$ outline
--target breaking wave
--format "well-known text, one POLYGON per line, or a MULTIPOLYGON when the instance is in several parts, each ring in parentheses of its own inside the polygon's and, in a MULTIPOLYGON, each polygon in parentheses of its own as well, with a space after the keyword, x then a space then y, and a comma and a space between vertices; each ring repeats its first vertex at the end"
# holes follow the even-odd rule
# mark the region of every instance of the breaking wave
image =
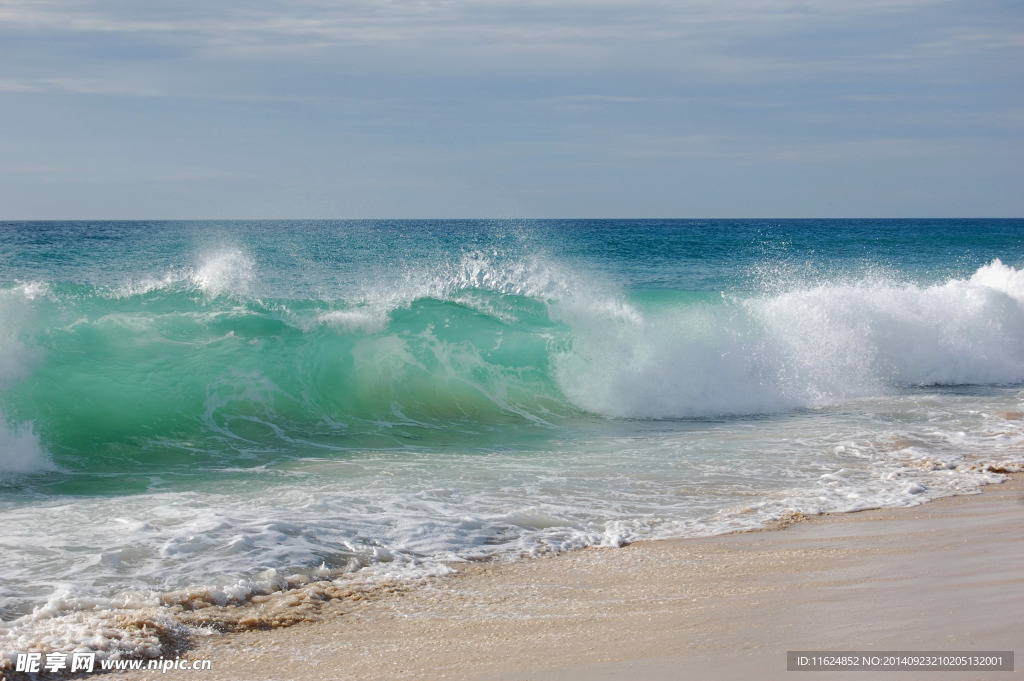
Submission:
POLYGON ((661 291, 626 294, 538 261, 503 263, 476 253, 417 278, 406 274, 361 300, 261 299, 248 294, 255 265, 242 253, 220 254, 187 275, 128 291, 51 283, 43 288, 20 285, 3 292, 6 333, 0 340, 3 465, 8 471, 46 467, 39 440, 63 452, 99 444, 169 441, 227 445, 229 449, 296 443, 341 447, 397 442, 433 431, 486 426, 549 426, 587 413, 605 417, 684 418, 765 413, 827 405, 917 385, 1010 384, 1024 381, 1024 273, 995 260, 968 277, 927 286, 876 278, 795 284, 766 294, 736 295, 661 291))

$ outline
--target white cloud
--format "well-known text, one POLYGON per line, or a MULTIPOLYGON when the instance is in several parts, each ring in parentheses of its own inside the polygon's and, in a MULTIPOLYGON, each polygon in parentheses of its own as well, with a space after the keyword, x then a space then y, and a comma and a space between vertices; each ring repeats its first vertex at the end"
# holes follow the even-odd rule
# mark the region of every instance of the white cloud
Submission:
MULTIPOLYGON (((469 72, 492 69, 543 73, 545 63, 571 69, 645 70, 741 79, 780 77, 788 79, 833 73, 870 72, 894 68, 917 69, 922 58, 935 59, 970 50, 1020 49, 1023 35, 1006 26, 982 29, 947 21, 943 30, 917 37, 912 19, 963 4, 961 0, 685 0, 677 3, 658 0, 351 0, 341 3, 318 0, 257 0, 243 3, 157 0, 141 3, 130 0, 7 0, 0 8, 0 36, 21 34, 63 40, 70 34, 85 45, 139 39, 178 50, 171 56, 230 62, 291 59, 323 61, 340 49, 347 58, 369 48, 377 60, 384 54, 422 68, 469 72), (905 20, 907 41, 896 45, 881 44, 874 36, 878 23, 897 26, 905 20), (837 50, 827 41, 838 30, 849 42, 837 50)), ((385 72, 390 64, 374 61, 385 72)))
POLYGON ((122 96, 145 97, 167 96, 166 94, 151 86, 132 87, 120 82, 112 82, 90 78, 46 78, 42 79, 8 79, 0 80, 0 92, 31 93, 55 93, 96 94, 122 96))
POLYGON ((854 3, 831 0, 792 0, 768 3, 761 0, 689 0, 685 2, 565 0, 423 0, 419 1, 351 0, 342 5, 332 2, 272 0, 234 4, 197 2, 105 2, 82 0, 8 0, 0 10, 0 25, 11 28, 88 33, 185 33, 267 44, 299 38, 332 43, 385 43, 410 40, 419 42, 451 39, 480 44, 495 42, 531 43, 697 39, 711 35, 734 35, 738 31, 764 33, 822 21, 834 23, 870 16, 921 10, 923 6, 949 0, 862 0, 854 3))

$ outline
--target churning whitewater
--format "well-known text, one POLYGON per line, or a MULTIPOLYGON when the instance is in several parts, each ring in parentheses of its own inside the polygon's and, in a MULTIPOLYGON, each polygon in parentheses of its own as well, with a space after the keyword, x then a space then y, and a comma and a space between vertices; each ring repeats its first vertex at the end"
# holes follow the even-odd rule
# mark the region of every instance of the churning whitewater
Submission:
POLYGON ((311 583, 365 584, 445 573, 461 561, 751 528, 791 515, 913 504, 998 481, 1024 461, 1024 221, 684 221, 140 223, 6 223, 0 230, 0 652, 90 649, 108 657, 154 656, 191 631, 186 612, 311 583))

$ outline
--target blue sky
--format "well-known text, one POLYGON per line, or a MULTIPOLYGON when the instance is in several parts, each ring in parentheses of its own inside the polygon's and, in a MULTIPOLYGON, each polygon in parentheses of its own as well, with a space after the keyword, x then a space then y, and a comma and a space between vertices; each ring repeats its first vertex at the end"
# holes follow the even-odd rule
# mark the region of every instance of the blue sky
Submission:
POLYGON ((0 6, 0 219, 544 217, 865 217, 1024 216, 1024 4, 1019 0, 634 0, 630 2, 567 0, 446 0, 329 2, 325 0, 5 0, 0 6))

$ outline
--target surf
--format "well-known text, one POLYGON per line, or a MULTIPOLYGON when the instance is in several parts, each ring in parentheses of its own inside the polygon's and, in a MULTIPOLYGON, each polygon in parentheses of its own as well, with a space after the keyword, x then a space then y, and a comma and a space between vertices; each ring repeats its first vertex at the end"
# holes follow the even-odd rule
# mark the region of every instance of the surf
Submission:
POLYGON ((793 515, 919 504, 938 496, 976 491, 1021 464, 1021 290, 1020 222, 886 223, 564 221, 523 225, 426 222, 411 223, 72 223, 2 225, 6 260, 0 288, 0 570, 0 639, 64 650, 92 644, 104 655, 139 655, 163 644, 128 632, 136 621, 172 636, 187 635, 182 614, 195 604, 231 604, 306 582, 362 585, 444 574, 453 561, 503 559, 654 538, 754 529, 793 515))
POLYGON ((7 322, 0 353, 3 359, 4 467, 10 471, 49 466, 42 445, 61 462, 83 466, 147 465, 147 452, 186 450, 188 465, 222 463, 244 451, 257 463, 313 447, 338 450, 429 443, 440 433, 477 444, 491 436, 511 440, 585 418, 686 419, 772 413, 830 405, 920 385, 1004 385, 1024 382, 1024 273, 995 259, 966 277, 924 286, 883 277, 762 284, 762 291, 712 294, 676 291, 627 292, 581 285, 573 272, 547 271, 537 263, 496 264, 478 253, 357 300, 266 298, 249 292, 255 263, 238 252, 218 255, 194 270, 152 282, 114 288, 54 282, 10 287, 2 291, 7 322))

